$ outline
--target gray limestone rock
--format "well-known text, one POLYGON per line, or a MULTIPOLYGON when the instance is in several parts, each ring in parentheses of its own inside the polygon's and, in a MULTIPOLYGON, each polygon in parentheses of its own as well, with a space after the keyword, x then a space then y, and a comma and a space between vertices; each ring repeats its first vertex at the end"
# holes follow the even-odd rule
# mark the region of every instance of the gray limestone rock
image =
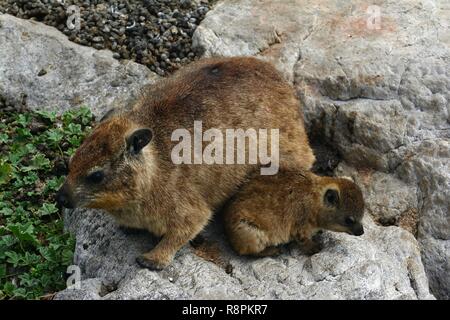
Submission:
POLYGON ((144 66, 130 61, 120 62, 112 57, 112 52, 107 50, 97 50, 79 45, 68 40, 66 36, 56 29, 37 22, 19 19, 7 14, 0 14, 0 95, 9 104, 15 106, 24 106, 31 109, 41 109, 54 110, 61 113, 71 108, 78 107, 84 105, 90 107, 95 115, 100 116, 108 109, 126 107, 138 94, 141 87, 156 80, 157 76, 144 66))

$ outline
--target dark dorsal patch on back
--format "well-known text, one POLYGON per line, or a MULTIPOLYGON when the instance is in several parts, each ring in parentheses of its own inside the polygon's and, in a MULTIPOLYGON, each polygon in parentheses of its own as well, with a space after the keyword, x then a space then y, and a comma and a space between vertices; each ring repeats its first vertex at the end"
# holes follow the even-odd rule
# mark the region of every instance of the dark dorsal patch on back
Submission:
POLYGON ((204 71, 206 73, 206 77, 212 77, 216 78, 222 76, 223 76, 223 64, 221 63, 213 63, 215 64, 205 66, 204 71))
POLYGON ((214 75, 218 75, 220 71, 219 68, 220 67, 213 67, 210 72, 214 75))

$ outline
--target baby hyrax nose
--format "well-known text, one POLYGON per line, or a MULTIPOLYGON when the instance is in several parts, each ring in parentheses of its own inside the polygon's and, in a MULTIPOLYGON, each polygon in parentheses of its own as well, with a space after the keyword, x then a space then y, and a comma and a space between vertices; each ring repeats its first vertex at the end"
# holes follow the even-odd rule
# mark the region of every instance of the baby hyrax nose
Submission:
POLYGON ((353 227, 352 234, 356 236, 360 236, 364 234, 364 229, 362 225, 363 224, 357 224, 353 227))

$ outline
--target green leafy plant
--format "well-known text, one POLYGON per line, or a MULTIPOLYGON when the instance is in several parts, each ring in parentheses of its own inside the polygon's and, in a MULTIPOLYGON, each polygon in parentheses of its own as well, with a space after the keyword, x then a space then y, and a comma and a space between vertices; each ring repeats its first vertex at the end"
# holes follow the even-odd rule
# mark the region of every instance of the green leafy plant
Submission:
POLYGON ((91 128, 93 117, 88 108, 68 111, 60 116, 52 112, 13 112, 0 110, 0 299, 38 299, 65 287, 65 273, 67 266, 73 262, 74 238, 63 231, 63 223, 60 211, 54 201, 54 195, 61 185, 64 179, 65 164, 91 128))

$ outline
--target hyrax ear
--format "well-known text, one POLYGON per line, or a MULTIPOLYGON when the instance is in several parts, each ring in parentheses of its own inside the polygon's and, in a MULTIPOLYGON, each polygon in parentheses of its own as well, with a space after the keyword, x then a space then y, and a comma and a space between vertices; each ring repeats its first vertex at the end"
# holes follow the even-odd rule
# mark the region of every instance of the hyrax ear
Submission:
POLYGON ((120 112, 116 109, 111 109, 109 110, 103 115, 99 121, 99 122, 103 122, 111 118, 115 115, 119 113, 120 112))
POLYGON ((127 145, 127 149, 130 153, 134 154, 138 154, 151 140, 153 135, 151 130, 147 128, 142 128, 144 129, 138 129, 133 132, 127 139, 126 141, 127 145))

